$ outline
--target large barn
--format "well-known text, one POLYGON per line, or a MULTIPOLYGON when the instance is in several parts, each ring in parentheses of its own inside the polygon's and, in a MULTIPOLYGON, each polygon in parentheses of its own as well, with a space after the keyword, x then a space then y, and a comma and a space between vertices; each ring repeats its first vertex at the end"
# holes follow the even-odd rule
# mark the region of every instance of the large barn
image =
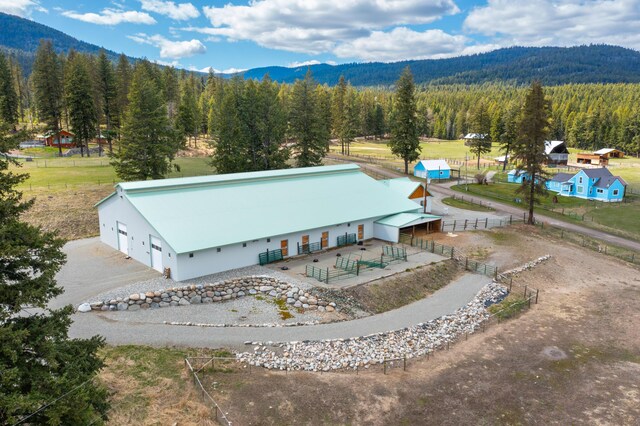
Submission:
MULTIPOLYGON (((338 246, 348 241, 364 240, 377 237, 395 242, 405 221, 390 219, 395 215, 417 212, 420 208, 404 194, 398 192, 364 174, 356 164, 340 165, 174 179, 120 183, 115 186, 115 192, 97 204, 99 215, 101 241, 142 263, 161 271, 170 272, 171 277, 179 281, 227 270, 257 264, 263 260, 268 262, 276 252, 276 259, 338 246), (386 219, 384 226, 374 225, 380 219, 386 219), (389 232, 389 227, 398 227, 398 232, 389 232)), ((433 221, 433 217, 416 216, 410 226, 433 221)))

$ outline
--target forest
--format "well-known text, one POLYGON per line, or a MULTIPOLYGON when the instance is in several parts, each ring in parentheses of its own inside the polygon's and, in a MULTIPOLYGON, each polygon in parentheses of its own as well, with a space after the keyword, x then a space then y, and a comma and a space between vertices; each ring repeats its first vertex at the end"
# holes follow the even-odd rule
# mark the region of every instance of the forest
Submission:
MULTIPOLYGON (((19 126, 32 134, 65 129, 75 134, 76 143, 84 147, 98 135, 106 137, 116 170, 149 146, 163 140, 162 148, 148 151, 167 160, 148 169, 123 178, 162 177, 177 150, 192 145, 197 139, 205 139, 215 147, 212 164, 220 172, 250 171, 286 167, 293 158, 299 167, 320 164, 332 139, 346 152, 354 138, 385 139, 389 136, 394 118, 394 92, 385 88, 357 88, 342 76, 334 87, 316 82, 310 70, 293 84, 276 83, 266 75, 261 81, 236 77, 229 80, 213 74, 204 75, 157 65, 144 60, 132 63, 123 54, 114 62, 104 51, 97 55, 74 52, 58 53, 51 42, 42 41, 37 51, 32 73, 25 77, 19 63, 3 56, 5 72, 0 72, 0 82, 9 80, 12 94, 3 98, 16 98, 19 126), (155 140, 143 141, 149 128, 155 129, 155 140)), ((550 138, 567 141, 569 146, 585 150, 594 150, 605 147, 618 148, 632 155, 640 155, 640 84, 571 84, 545 87, 544 91, 551 106, 550 138)), ((416 85, 415 97, 417 132, 422 138, 458 139, 467 133, 486 133, 492 141, 505 145, 515 138, 514 127, 519 119, 527 88, 504 83, 416 85)))

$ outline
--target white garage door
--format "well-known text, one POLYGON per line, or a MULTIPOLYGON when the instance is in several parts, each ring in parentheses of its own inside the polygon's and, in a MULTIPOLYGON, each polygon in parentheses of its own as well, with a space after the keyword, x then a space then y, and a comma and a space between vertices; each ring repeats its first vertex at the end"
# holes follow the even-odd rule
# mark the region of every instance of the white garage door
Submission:
POLYGON ((151 263, 153 268, 158 271, 162 273, 162 247, 160 239, 152 236, 150 237, 151 243, 151 263))
POLYGON ((127 227, 125 224, 119 223, 117 224, 118 236, 118 246, 120 251, 128 255, 128 246, 127 227))

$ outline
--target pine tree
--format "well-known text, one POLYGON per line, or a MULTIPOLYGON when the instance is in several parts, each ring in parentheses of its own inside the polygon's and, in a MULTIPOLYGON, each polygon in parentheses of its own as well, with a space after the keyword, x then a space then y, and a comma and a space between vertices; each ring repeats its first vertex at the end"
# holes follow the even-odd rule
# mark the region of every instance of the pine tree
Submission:
POLYGON ((413 80, 413 76, 409 67, 407 66, 396 84, 396 91, 394 100, 391 124, 391 139, 388 144, 391 149, 392 154, 401 158, 404 162, 404 173, 408 174, 408 164, 418 159, 421 151, 418 134, 417 125, 416 109, 415 88, 413 80))
POLYGON ((15 89, 13 76, 8 61, 2 52, 0 52, 0 121, 13 124, 15 129, 15 124, 18 120, 18 96, 15 89))
POLYGON ((343 122, 345 118, 345 97, 346 99, 348 89, 346 81, 343 75, 341 75, 338 83, 333 90, 331 110, 333 135, 340 139, 341 147, 341 154, 345 155, 345 142, 341 135, 343 131, 343 122))
POLYGON ((492 147, 491 144, 491 137, 490 133, 491 127, 491 118, 488 112, 487 106, 484 102, 480 102, 475 109, 472 116, 472 131, 479 136, 471 140, 470 145, 470 151, 477 156, 477 168, 480 169, 480 163, 481 155, 490 152, 492 147))
POLYGON ((63 109, 63 70, 61 62, 53 48, 52 42, 43 40, 40 44, 36 53, 34 64, 32 77, 35 91, 36 102, 39 114, 40 120, 45 122, 50 130, 55 134, 58 143, 59 155, 62 156, 62 148, 60 145, 60 134, 63 109))
POLYGON ((106 130, 105 135, 107 139, 109 150, 109 154, 113 152, 112 142, 114 135, 114 126, 117 127, 119 119, 119 115, 117 99, 117 86, 113 66, 107 57, 105 52, 101 49, 98 61, 98 89, 101 99, 102 111, 106 126, 106 130))
POLYGON ((123 125, 119 152, 113 155, 112 162, 118 176, 125 180, 162 179, 170 170, 171 163, 180 145, 180 137, 178 133, 171 125, 167 116, 166 105, 163 100, 161 91, 151 73, 152 67, 148 62, 142 62, 137 64, 134 70, 128 99, 129 103, 123 125))
POLYGON ((350 146, 352 142, 354 142, 357 135, 358 123, 358 110, 356 92, 351 87, 345 95, 344 104, 343 117, 340 123, 339 136, 343 149, 343 153, 350 156, 350 146))
MULTIPOLYGON (((26 180, 27 175, 8 172, 9 161, 0 156, 0 424, 77 424, 91 424, 105 420, 108 407, 106 390, 94 380, 103 363, 97 352, 104 344, 103 338, 96 336, 87 340, 67 338, 73 310, 71 306, 55 310, 47 308, 48 301, 64 292, 56 283, 55 276, 65 261, 65 256, 61 249, 64 242, 52 234, 22 222, 20 217, 33 205, 33 200, 25 201, 15 187, 26 180), (38 314, 28 308, 40 308, 38 314)), ((0 120, 0 150, 17 146, 18 137, 11 129, 16 124, 0 120)))
POLYGON ((326 105, 330 101, 328 97, 320 100, 316 91, 317 87, 309 69, 304 79, 295 81, 292 89, 289 121, 291 133, 295 140, 294 147, 296 154, 296 163, 298 167, 306 167, 320 165, 328 150, 330 134, 330 105, 326 105), (327 121, 327 109, 329 112, 329 116, 327 121))
POLYGON ((238 78, 234 78, 229 87, 225 88, 222 98, 218 116, 216 121, 215 134, 216 141, 211 163, 216 169, 217 173, 221 174, 243 172, 250 169, 251 162, 247 155, 248 151, 247 131, 244 128, 244 123, 241 115, 241 111, 243 91, 243 82, 238 78))
POLYGON ((119 115, 118 122, 119 128, 121 128, 128 105, 128 96, 130 88, 132 74, 132 70, 127 57, 123 54, 121 54, 118 61, 115 72, 116 86, 116 107, 119 115))
POLYGON ((260 164, 257 165, 257 169, 262 170, 280 169, 286 168, 290 153, 289 149, 285 146, 285 139, 287 124, 285 108, 279 97, 279 89, 278 85, 272 82, 268 74, 263 77, 258 89, 257 129, 259 136, 259 143, 258 156, 260 164))
POLYGON ((507 166, 511 159, 510 156, 511 146, 518 136, 519 110, 514 105, 510 105, 507 110, 502 120, 503 124, 502 131, 499 135, 498 140, 505 155, 505 160, 503 164, 503 171, 505 171, 507 166))
POLYGON ((74 134, 74 140, 81 150, 81 155, 84 156, 84 147, 87 147, 87 155, 89 156, 88 142, 96 136, 97 117, 91 91, 91 82, 85 61, 87 60, 81 55, 77 54, 70 61, 68 65, 68 74, 66 77, 66 83, 65 98, 68 110, 71 129, 74 134))
POLYGON ((539 196, 546 195, 546 180, 547 174, 544 169, 544 164, 548 158, 545 152, 545 142, 548 138, 549 128, 549 115, 550 105, 544 94, 542 87, 539 82, 534 82, 526 96, 518 128, 518 136, 512 148, 513 157, 517 170, 526 173, 527 179, 517 191, 522 194, 525 201, 528 205, 529 211, 528 224, 534 224, 534 205, 539 203, 539 196))
POLYGON ((180 91, 180 100, 176 120, 176 127, 187 139, 189 145, 191 145, 191 138, 197 139, 197 137, 199 126, 199 121, 198 106, 196 94, 195 82, 192 75, 190 79, 183 80, 180 91))

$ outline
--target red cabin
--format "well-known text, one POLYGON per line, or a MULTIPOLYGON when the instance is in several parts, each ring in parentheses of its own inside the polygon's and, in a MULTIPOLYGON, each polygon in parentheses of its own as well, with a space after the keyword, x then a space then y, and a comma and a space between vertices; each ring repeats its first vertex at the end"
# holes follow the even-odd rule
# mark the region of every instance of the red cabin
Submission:
MULTIPOLYGON (((72 148, 76 146, 74 139, 74 135, 66 130, 62 130, 59 132, 60 138, 60 146, 64 148, 72 148)), ((57 136, 54 132, 50 131, 41 136, 47 146, 58 147, 58 140, 57 136)))

